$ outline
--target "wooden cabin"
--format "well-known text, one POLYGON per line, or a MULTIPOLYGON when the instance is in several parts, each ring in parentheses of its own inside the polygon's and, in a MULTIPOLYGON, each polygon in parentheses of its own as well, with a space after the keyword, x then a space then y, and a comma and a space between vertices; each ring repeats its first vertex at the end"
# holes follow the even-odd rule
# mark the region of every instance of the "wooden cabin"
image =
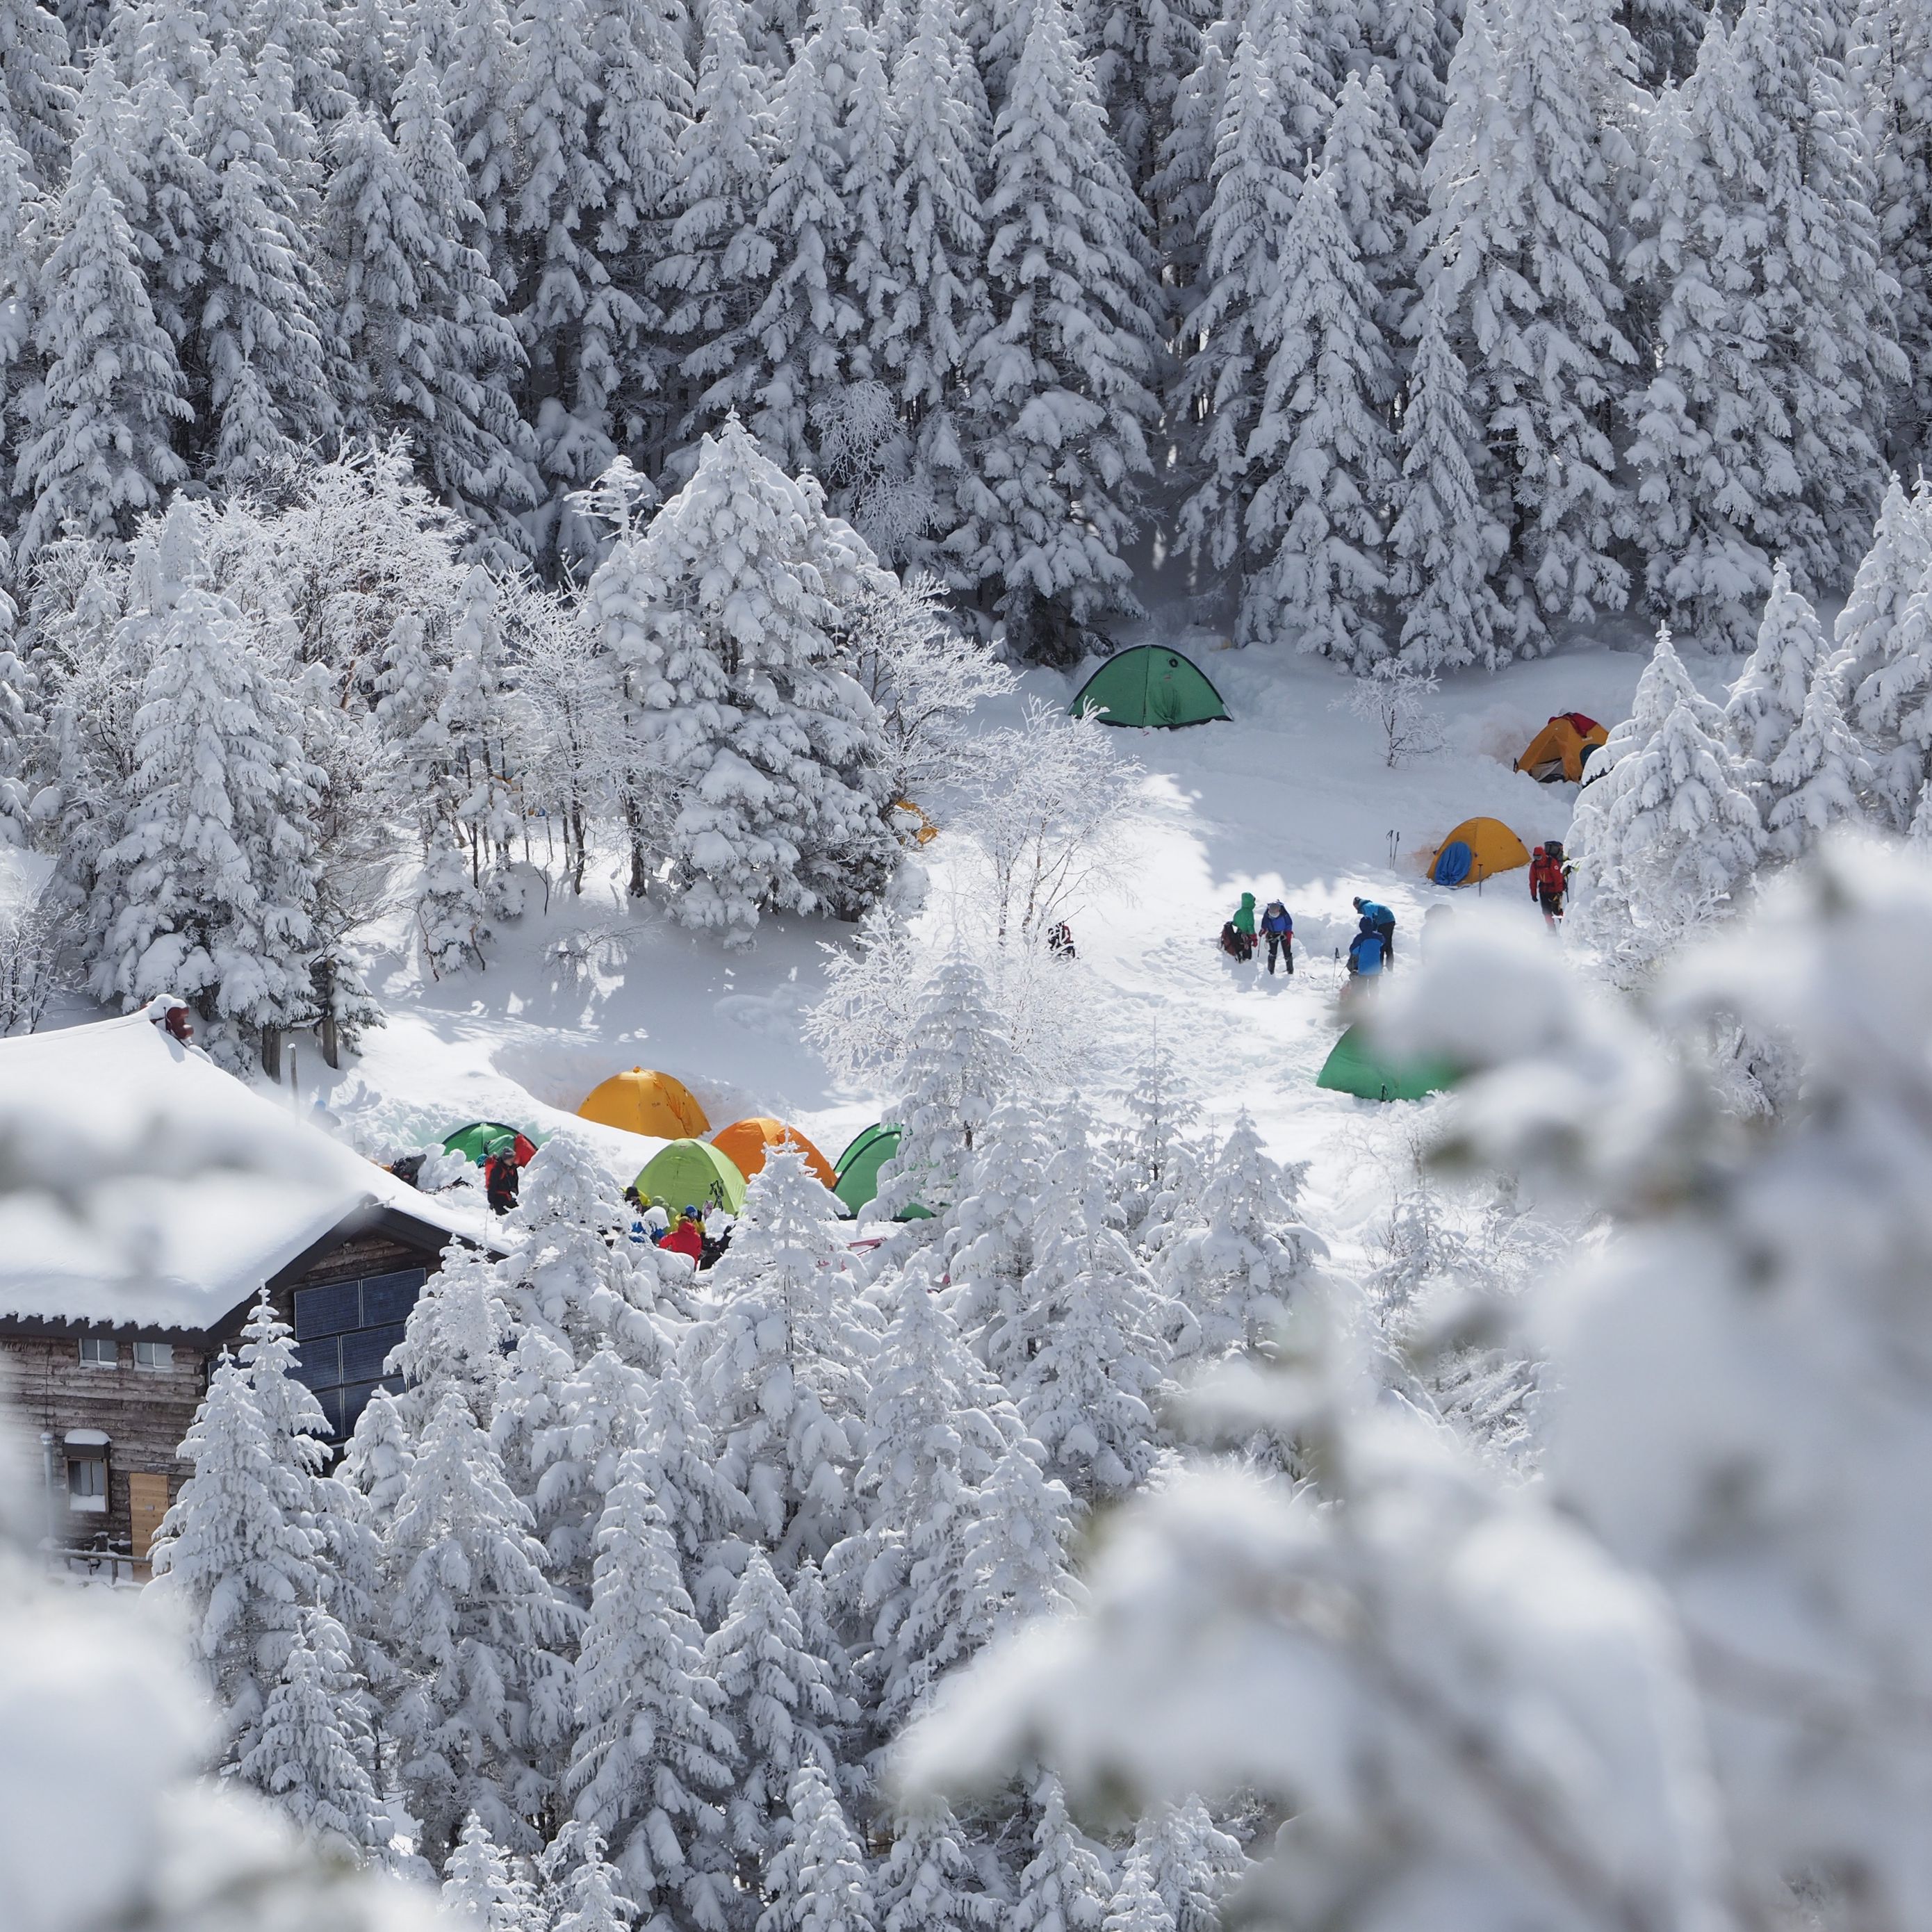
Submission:
POLYGON ((488 1232, 474 1210, 420 1194, 170 1034, 163 1023, 171 1001, 121 1018, 0 1042, 0 1094, 28 1098, 52 1136, 71 1132, 78 1160, 98 1161, 100 1179, 79 1176, 68 1206, 23 1195, 0 1197, 0 1367, 15 1414, 38 1450, 50 1546, 141 1566, 162 1515, 190 1470, 177 1456, 220 1351, 235 1340, 263 1288, 296 1332, 302 1378, 315 1391, 338 1442, 353 1428, 424 1282, 452 1239, 485 1243, 488 1232))

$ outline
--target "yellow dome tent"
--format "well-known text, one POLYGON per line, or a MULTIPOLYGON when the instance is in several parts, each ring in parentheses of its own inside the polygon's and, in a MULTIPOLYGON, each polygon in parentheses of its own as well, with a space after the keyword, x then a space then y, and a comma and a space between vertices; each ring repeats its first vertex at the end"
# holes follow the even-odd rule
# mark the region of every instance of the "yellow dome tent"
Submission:
POLYGON ((762 1170, 771 1151, 788 1144, 804 1156, 808 1168, 829 1190, 836 1186, 836 1172, 820 1150, 800 1131, 770 1117, 752 1117, 732 1124, 712 1136, 712 1144, 726 1154, 748 1180, 762 1170))
POLYGON ((1486 817, 1469 819, 1454 827, 1437 849, 1431 861, 1429 875, 1433 883, 1455 887, 1478 884, 1493 874, 1529 865, 1530 853, 1519 837, 1499 820, 1486 817))
POLYGON ((1552 717, 1515 761, 1514 768, 1546 784, 1562 780, 1580 783, 1588 754, 1606 742, 1606 728, 1582 713, 1572 712, 1552 717))
POLYGON ((703 1136, 710 1132, 708 1120, 695 1099, 678 1078, 660 1071, 635 1068, 606 1079, 586 1098, 577 1111, 580 1118, 647 1136, 668 1140, 703 1136))

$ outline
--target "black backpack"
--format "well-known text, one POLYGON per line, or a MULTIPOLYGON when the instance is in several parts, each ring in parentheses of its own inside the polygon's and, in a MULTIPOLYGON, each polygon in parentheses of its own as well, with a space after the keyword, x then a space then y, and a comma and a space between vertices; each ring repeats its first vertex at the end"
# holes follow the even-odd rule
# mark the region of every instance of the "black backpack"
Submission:
POLYGON ((1243 953, 1243 936, 1231 920, 1223 926, 1220 937, 1220 948, 1230 956, 1239 958, 1243 953))

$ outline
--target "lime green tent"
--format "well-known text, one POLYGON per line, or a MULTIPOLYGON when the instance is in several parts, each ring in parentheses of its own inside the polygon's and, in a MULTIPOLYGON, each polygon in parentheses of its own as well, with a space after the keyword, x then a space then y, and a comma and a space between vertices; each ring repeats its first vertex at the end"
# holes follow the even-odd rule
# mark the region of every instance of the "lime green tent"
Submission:
MULTIPOLYGON (((834 1192, 849 1214, 856 1217, 878 1194, 880 1169, 898 1151, 901 1130, 876 1124, 862 1132, 844 1150, 836 1164, 837 1180, 834 1192)), ((899 1219, 931 1218, 929 1210, 916 1203, 905 1210, 899 1219)))
POLYGON ((1455 1084, 1456 1070, 1439 1059, 1397 1064, 1377 1054, 1365 1038, 1361 1026, 1351 1026, 1338 1040, 1318 1076, 1317 1087, 1381 1101, 1419 1100, 1455 1084))
POLYGON ((1186 657, 1162 646, 1142 646, 1122 651, 1100 667, 1085 683, 1070 708, 1075 715, 1090 710, 1111 725, 1174 728, 1230 718, 1221 697, 1206 675, 1186 657))
POLYGON ((691 1138, 669 1142, 638 1173, 633 1184, 640 1197, 663 1202, 674 1215, 686 1205, 720 1206, 734 1215, 743 1208, 747 1184, 741 1171, 727 1154, 710 1143, 691 1138))

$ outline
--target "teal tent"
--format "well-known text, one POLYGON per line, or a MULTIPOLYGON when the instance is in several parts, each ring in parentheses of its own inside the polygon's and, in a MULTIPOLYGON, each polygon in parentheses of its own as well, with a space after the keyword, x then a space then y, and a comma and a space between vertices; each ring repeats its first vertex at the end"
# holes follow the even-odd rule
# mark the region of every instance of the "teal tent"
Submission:
POLYGON ((1144 645, 1120 652, 1096 670, 1072 702, 1072 713, 1094 711, 1108 724, 1171 728, 1230 718, 1221 697, 1206 675, 1186 657, 1164 647, 1144 645))
POLYGON ((518 1166, 526 1166, 537 1150, 536 1142, 518 1129, 500 1122, 476 1122, 451 1132, 442 1142, 445 1152, 460 1154, 478 1166, 493 1154, 512 1151, 518 1166))
POLYGON ((1322 1070, 1316 1083, 1318 1088, 1382 1101, 1420 1100, 1455 1084, 1456 1070, 1440 1059, 1399 1063, 1378 1053, 1369 1043, 1360 1024, 1349 1028, 1337 1042, 1322 1070))
MULTIPOLYGON (((880 1169, 898 1151, 900 1129, 875 1124, 862 1132, 844 1150, 836 1164, 837 1178, 834 1192, 850 1215, 855 1217, 874 1198, 879 1190, 880 1169)), ((914 1203, 898 1217, 908 1220, 931 1218, 928 1209, 914 1203)))

